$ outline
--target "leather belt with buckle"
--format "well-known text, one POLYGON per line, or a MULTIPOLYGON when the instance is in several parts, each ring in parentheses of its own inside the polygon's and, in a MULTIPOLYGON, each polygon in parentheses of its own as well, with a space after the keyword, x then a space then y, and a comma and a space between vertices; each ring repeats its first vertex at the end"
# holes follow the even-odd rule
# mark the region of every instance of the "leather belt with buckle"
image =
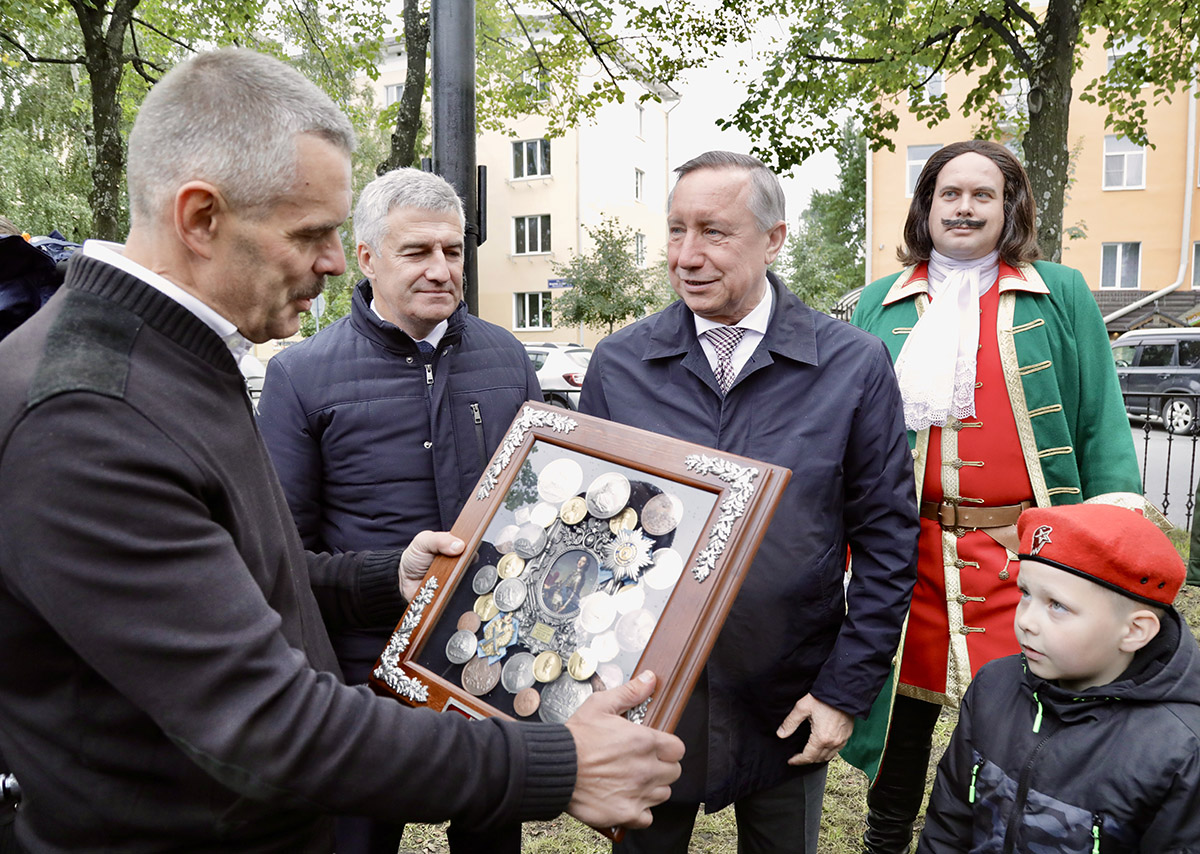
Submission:
POLYGON ((982 529, 1015 526, 1020 513, 1034 505, 1032 501, 1024 501, 1018 504, 997 506, 964 506, 943 501, 939 503, 922 501, 920 511, 921 517, 936 521, 944 528, 982 529))

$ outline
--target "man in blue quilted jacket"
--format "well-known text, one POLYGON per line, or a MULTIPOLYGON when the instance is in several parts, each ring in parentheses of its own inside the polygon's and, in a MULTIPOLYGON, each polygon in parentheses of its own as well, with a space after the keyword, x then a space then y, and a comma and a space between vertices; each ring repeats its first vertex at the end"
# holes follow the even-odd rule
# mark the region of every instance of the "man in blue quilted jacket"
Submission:
MULTIPOLYGON (((366 277, 355 286, 350 314, 312 337, 283 351, 269 362, 259 405, 260 425, 305 547, 320 553, 403 547, 422 529, 448 530, 523 401, 542 398, 536 375, 522 345, 508 331, 468 314, 463 298, 463 205, 452 186, 437 175, 406 167, 378 177, 363 189, 353 215, 359 266, 366 277)), ((365 683, 400 614, 372 629, 331 630, 331 638, 348 684, 365 683)), ((395 854, 404 826, 342 817, 336 827, 339 854, 395 854)), ((500 838, 494 830, 486 841, 494 851, 500 838)), ((504 835, 519 849, 519 830, 504 835)), ((463 834, 458 828, 451 830, 452 843, 463 834)))

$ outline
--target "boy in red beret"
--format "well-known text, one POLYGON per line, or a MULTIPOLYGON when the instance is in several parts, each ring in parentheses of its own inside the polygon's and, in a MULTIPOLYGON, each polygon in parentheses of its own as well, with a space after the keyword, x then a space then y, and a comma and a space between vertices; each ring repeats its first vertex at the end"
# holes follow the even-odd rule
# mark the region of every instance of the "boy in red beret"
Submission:
POLYGON ((1200 650, 1172 604, 1186 574, 1181 558, 1165 535, 1138 512, 1114 506, 1082 504, 1027 510, 1017 522, 1021 546, 1015 631, 1022 653, 983 666, 964 697, 956 730, 940 765, 917 854, 1015 852, 1180 854, 1200 851, 1200 650))

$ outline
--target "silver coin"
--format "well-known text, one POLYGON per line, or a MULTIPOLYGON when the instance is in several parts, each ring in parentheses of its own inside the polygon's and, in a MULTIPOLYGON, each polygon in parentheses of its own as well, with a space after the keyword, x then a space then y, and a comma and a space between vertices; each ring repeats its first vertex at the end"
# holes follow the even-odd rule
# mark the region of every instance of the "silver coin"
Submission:
POLYGON ((639 582, 638 584, 627 584, 614 594, 612 598, 617 612, 623 614, 642 608, 645 602, 645 590, 639 582))
POLYGON ((616 689, 626 681, 625 675, 619 666, 611 663, 603 663, 597 666, 597 676, 599 676, 608 690, 616 689))
POLYGON ((513 542, 514 551, 521 557, 525 559, 533 558, 542 552, 547 542, 547 534, 544 527, 533 523, 527 523, 520 528, 513 542))
POLYGON ((501 675, 501 685, 510 693, 515 694, 526 688, 531 687, 535 681, 533 670, 534 656, 527 652, 521 652, 509 656, 508 660, 504 663, 501 675))
POLYGON ((513 541, 519 530, 519 526, 514 524, 510 524, 501 529, 496 538, 495 546, 498 552, 502 554, 508 553, 513 551, 513 541))
POLYGON ((449 640, 446 647, 446 656, 449 661, 455 664, 462 664, 468 661, 476 655, 478 646, 478 639, 474 633, 466 630, 459 630, 454 633, 449 640))
POLYGON ((587 633, 594 634, 605 631, 612 623, 615 617, 616 607, 612 596, 602 591, 597 591, 584 598, 581 604, 579 623, 580 627, 587 633))
POLYGON ((553 504, 546 502, 540 502, 531 509, 530 519, 531 523, 542 526, 543 528, 548 527, 558 518, 559 508, 557 504, 553 504))
POLYGON ((614 631, 606 631, 593 638, 590 646, 598 662, 603 663, 611 661, 616 658, 620 651, 618 642, 614 631))
POLYGON ((683 516, 683 505, 681 500, 673 494, 661 493, 650 498, 643 507, 642 514, 642 527, 649 534, 653 536, 660 536, 671 532, 678 526, 683 516))
POLYGON ((643 608, 632 611, 618 619, 615 629, 618 644, 623 651, 641 652, 648 642, 654 630, 656 623, 656 618, 650 611, 643 608))
POLYGON ((498 683, 501 673, 501 666, 499 661, 489 665, 486 658, 474 657, 464 667, 462 673, 462 685, 471 695, 482 696, 490 692, 498 683))
POLYGON ((673 587, 680 577, 684 567, 683 557, 676 550, 668 548, 655 550, 652 554, 653 565, 644 575, 645 584, 654 590, 663 590, 673 587))
POLYGON ((559 458, 548 463, 541 471, 538 480, 538 494, 545 501, 557 506, 578 493, 583 481, 583 472, 581 466, 574 460, 567 458, 559 458))
POLYGON ((496 584, 498 575, 496 566, 492 565, 484 565, 475 575, 472 582, 472 589, 478 595, 482 595, 492 591, 496 584))
POLYGON ((589 486, 586 493, 586 503, 590 514, 599 519, 608 519, 620 512, 628 504, 631 488, 628 479, 617 472, 609 472, 596 477, 589 486))
POLYGON ((575 680, 567 673, 563 673, 559 678, 545 686, 541 692, 542 700, 537 713, 542 721, 550 723, 564 723, 593 692, 590 683, 575 680))
POLYGON ((509 578, 499 582, 495 589, 494 596, 494 602, 499 609, 504 612, 514 611, 522 605, 527 595, 527 589, 524 583, 517 578, 509 578))

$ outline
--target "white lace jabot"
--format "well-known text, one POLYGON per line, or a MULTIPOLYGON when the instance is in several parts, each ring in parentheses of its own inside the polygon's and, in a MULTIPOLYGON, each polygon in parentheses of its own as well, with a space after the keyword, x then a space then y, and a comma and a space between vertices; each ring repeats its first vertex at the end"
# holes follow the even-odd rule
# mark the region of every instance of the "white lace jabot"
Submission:
POLYGON ((976 413, 974 396, 979 330, 979 297, 995 283, 998 272, 998 253, 994 251, 978 259, 959 261, 942 255, 934 250, 928 265, 930 305, 915 325, 897 359, 895 367, 900 387, 907 429, 920 430, 934 425, 943 426, 949 419, 972 417, 976 413))

